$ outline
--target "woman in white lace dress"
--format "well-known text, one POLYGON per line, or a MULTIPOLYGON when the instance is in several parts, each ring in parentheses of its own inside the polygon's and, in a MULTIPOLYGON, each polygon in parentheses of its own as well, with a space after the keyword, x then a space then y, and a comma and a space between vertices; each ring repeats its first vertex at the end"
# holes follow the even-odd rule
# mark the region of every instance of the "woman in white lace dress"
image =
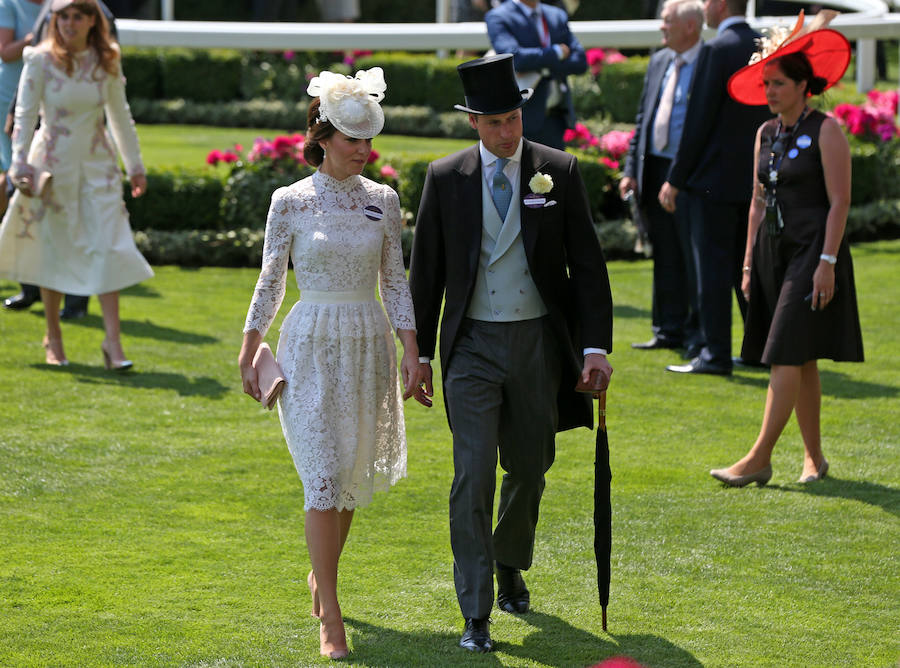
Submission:
POLYGON ((283 321, 276 356, 288 382, 278 404, 283 433, 304 488, 305 532, 312 565, 308 582, 313 599, 312 614, 320 619, 320 652, 335 659, 349 653, 336 592, 337 565, 356 507, 369 504, 374 491, 386 489, 406 474, 406 439, 392 325, 405 348, 400 367, 405 387, 402 400, 421 390, 413 308, 404 270, 400 240, 401 222, 398 195, 390 188, 360 176, 371 151, 371 140, 383 127, 383 116, 379 103, 386 87, 380 67, 350 78, 325 71, 311 81, 308 93, 316 97, 310 105, 304 157, 319 169, 310 177, 274 192, 267 220, 263 264, 247 317, 239 360, 245 392, 259 400, 261 395, 252 361, 283 300, 289 258, 292 262, 301 297, 283 321), (377 282, 390 323, 374 295, 377 282))
POLYGON ((121 172, 107 130, 107 122, 126 166, 134 197, 141 196, 147 187, 136 134, 126 97, 118 47, 110 41, 107 21, 94 0, 53 0, 48 37, 37 48, 25 47, 12 140, 12 164, 8 175, 17 188, 0 228, 0 275, 40 286, 47 322, 46 363, 60 366, 68 363, 64 352, 59 316, 61 294, 99 295, 106 335, 100 347, 107 367, 122 370, 132 367, 121 347, 118 291, 153 276, 153 272, 135 247, 122 195, 121 172), (49 185, 38 195, 37 176, 44 171, 53 175, 49 185), (39 112, 41 125, 35 133, 39 112))

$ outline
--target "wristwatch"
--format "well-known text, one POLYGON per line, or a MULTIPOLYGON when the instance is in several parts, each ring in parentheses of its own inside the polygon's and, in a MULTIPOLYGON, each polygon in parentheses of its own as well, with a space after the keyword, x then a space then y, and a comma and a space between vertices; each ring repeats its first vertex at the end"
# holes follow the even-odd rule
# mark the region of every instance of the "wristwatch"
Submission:
POLYGON ((823 260, 832 265, 836 264, 837 260, 837 256, 823 253, 820 255, 820 259, 823 260))

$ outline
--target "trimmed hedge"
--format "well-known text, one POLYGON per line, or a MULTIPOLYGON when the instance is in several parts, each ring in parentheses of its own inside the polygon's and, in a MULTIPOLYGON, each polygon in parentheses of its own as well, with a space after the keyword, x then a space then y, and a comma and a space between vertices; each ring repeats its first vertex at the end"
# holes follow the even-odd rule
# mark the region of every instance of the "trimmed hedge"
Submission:
MULTIPOLYGON (((225 127, 244 127, 298 130, 305 131, 308 102, 288 102, 273 100, 236 101, 221 103, 201 103, 182 100, 161 100, 135 99, 130 102, 132 114, 137 123, 152 124, 209 125, 225 127)), ((454 111, 438 113, 428 107, 396 107, 384 106, 385 133, 413 136, 462 138, 466 139, 475 137, 464 113, 454 111)))
MULTIPOLYGON (((311 173, 312 169, 304 166, 275 173, 250 166, 235 170, 224 178, 206 168, 168 172, 152 170, 148 173, 148 191, 142 198, 132 199, 126 187, 126 202, 139 248, 152 263, 159 264, 242 266, 259 266, 262 251, 263 229, 272 192, 311 173)), ((851 144, 854 176, 852 202, 847 225, 847 236, 852 241, 900 237, 900 141, 874 145, 852 140, 851 144)), ((604 166, 583 158, 579 164, 589 195, 602 247, 608 258, 639 257, 634 251, 637 233, 604 166)), ((414 220, 429 163, 441 156, 391 157, 389 161, 399 174, 395 187, 405 208, 404 253, 408 257, 414 220)))
POLYGON ((576 113, 581 119, 601 114, 609 116, 612 121, 620 123, 634 123, 638 108, 649 57, 633 57, 622 62, 603 66, 596 78, 588 74, 570 78, 571 82, 576 113))
POLYGON ((220 210, 224 189, 222 179, 206 170, 182 170, 173 171, 148 170, 147 176, 148 186, 147 191, 142 197, 135 199, 131 197, 130 188, 125 188, 125 200, 129 213, 133 230, 145 230, 226 229, 220 210))
MULTIPOLYGON (((132 107, 141 110, 141 122, 163 122, 152 119, 166 116, 166 110, 193 118, 204 118, 207 125, 248 126, 255 124, 244 117, 246 113, 275 122, 303 110, 303 124, 308 100, 306 93, 307 79, 325 68, 349 74, 376 66, 383 67, 388 85, 385 102, 387 106, 426 109, 427 123, 415 135, 436 134, 442 130, 442 114, 453 113, 453 106, 465 99, 456 68, 462 60, 453 58, 440 59, 432 55, 391 52, 380 52, 360 58, 351 66, 333 60, 340 54, 305 52, 295 53, 288 61, 282 53, 248 52, 225 50, 162 49, 140 50, 128 47, 123 54, 123 67, 128 79, 127 91, 132 107)), ((606 115, 616 122, 633 122, 639 101, 647 59, 636 57, 620 63, 605 66, 596 79, 590 73, 570 78, 577 115, 582 118, 606 115)), ((271 125, 267 123, 259 127, 304 127, 295 123, 288 125, 271 125)))
MULTIPOLYGON (((221 230, 262 227, 272 193, 278 187, 289 184, 310 174, 313 170, 305 165, 279 172, 256 168, 252 165, 245 165, 223 178, 205 167, 192 170, 184 169, 171 172, 152 170, 148 173, 148 190, 144 197, 133 201, 126 192, 126 203, 131 214, 133 228, 167 230, 206 229, 221 230)), ((853 199, 855 212, 872 203, 900 200, 900 141, 877 145, 852 141, 853 199)), ((580 156, 579 167, 589 195, 593 214, 597 221, 612 221, 628 218, 627 209, 619 199, 615 183, 610 180, 607 169, 595 161, 580 156)), ((429 162, 442 156, 435 154, 414 157, 382 156, 381 163, 389 163, 400 173, 395 187, 402 205, 415 217, 429 162)), ((879 235, 881 229, 890 230, 900 223, 892 223, 888 214, 890 210, 882 206, 869 209, 851 225, 851 234, 879 235)))

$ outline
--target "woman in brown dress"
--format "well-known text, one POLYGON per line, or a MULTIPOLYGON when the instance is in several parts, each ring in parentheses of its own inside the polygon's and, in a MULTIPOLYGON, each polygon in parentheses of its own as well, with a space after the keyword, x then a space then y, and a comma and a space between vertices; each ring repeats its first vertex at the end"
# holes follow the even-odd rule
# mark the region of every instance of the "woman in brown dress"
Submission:
POLYGON ((851 259, 844 233, 850 201, 851 169, 849 143, 835 120, 807 107, 807 99, 839 80, 849 59, 849 46, 843 36, 833 30, 819 30, 787 38, 773 53, 737 73, 729 83, 729 93, 741 103, 760 104, 760 93, 776 117, 761 126, 756 136, 754 198, 751 205, 742 289, 749 302, 742 356, 772 366, 762 427, 750 451, 730 468, 712 470, 710 475, 728 485, 766 484, 772 475, 771 454, 792 412, 796 414, 805 450, 800 483, 821 480, 829 469, 821 447, 820 432, 821 388, 817 360, 863 361, 863 352, 851 259))

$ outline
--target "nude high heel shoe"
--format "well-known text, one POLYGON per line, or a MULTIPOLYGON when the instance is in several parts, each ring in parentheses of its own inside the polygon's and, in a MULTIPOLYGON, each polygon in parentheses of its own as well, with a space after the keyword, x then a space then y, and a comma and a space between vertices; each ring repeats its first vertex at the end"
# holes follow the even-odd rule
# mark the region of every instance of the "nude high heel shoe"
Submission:
POLYGON ((736 487, 742 487, 754 482, 760 487, 766 485, 772 476, 772 469, 771 464, 760 470, 752 474, 744 475, 734 475, 729 473, 727 469, 714 469, 709 472, 711 476, 729 486, 736 487))
POLYGON ((46 352, 45 355, 46 364, 53 366, 66 366, 70 364, 66 358, 63 349, 61 339, 51 339, 45 335, 42 344, 46 352))
POLYGON ((829 466, 828 462, 825 458, 819 467, 815 475, 801 476, 798 480, 799 483, 809 483, 821 480, 825 478, 827 474, 829 466))
POLYGON ((107 348, 106 339, 101 344, 101 350, 104 358, 105 368, 108 370, 113 370, 119 372, 127 371, 133 368, 133 362, 127 359, 113 360, 107 348))

